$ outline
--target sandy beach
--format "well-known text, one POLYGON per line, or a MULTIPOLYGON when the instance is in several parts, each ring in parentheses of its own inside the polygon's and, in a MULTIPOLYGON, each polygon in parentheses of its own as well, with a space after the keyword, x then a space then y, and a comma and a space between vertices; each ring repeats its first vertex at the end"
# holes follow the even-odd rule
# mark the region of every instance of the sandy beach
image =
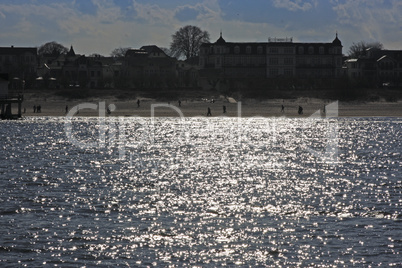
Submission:
MULTIPOLYGON (((237 116, 246 117, 256 116, 269 117, 277 117, 281 116, 292 117, 308 117, 320 110, 321 116, 324 116, 323 110, 324 106, 334 102, 336 100, 326 100, 311 98, 283 99, 257 100, 252 99, 240 100, 236 100, 222 96, 196 99, 182 99, 180 107, 178 100, 166 101, 160 101, 149 98, 140 98, 140 108, 137 104, 137 98, 118 99, 111 96, 73 100, 49 94, 27 93, 23 104, 24 116, 66 116, 66 105, 69 111, 74 107, 79 108, 79 113, 73 116, 99 116, 99 111, 94 109, 88 109, 84 108, 86 103, 101 105, 112 108, 109 116, 136 116, 147 117, 152 115, 152 109, 154 116, 182 116, 187 117, 202 116, 206 116, 208 107, 211 109, 212 116, 226 116, 233 117, 237 116), (41 113, 34 113, 33 106, 41 105, 41 113), (298 115, 298 108, 300 105, 303 109, 303 115, 298 115), (223 106, 226 106, 226 113, 223 113, 223 106), (282 105, 284 106, 284 112, 281 111, 282 105)), ((359 101, 349 102, 338 101, 338 115, 341 117, 402 117, 402 102, 388 102, 384 101, 370 102, 359 101)))

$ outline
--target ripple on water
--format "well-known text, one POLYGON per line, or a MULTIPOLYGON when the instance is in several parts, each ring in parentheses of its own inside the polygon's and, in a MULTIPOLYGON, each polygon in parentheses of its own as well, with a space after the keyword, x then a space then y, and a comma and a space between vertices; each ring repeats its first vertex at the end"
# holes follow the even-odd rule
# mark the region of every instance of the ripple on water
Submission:
MULTIPOLYGON (((105 142, 96 147, 84 149, 73 146, 66 136, 63 118, 41 117, 20 121, 1 121, 0 162, 0 200, 3 205, 0 209, 0 263, 40 266, 46 264, 66 266, 117 265, 145 266, 156 265, 221 265, 268 266, 355 265, 402 265, 400 255, 402 245, 401 214, 401 120, 388 118, 365 119, 353 118, 332 120, 318 119, 256 118, 244 119, 222 118, 160 118, 153 120, 146 118, 109 118, 104 122, 105 142), (331 129, 335 129, 336 135, 331 137, 331 129), (336 161, 327 161, 333 158, 335 151, 336 161)), ((100 127, 96 118, 74 118, 71 131, 78 141, 98 142, 100 127)))

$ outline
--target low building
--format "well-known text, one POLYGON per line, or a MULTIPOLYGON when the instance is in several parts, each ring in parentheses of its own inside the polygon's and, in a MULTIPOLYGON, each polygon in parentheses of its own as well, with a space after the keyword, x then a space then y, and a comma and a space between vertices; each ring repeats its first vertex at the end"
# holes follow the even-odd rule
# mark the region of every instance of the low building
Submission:
POLYGON ((151 87, 153 88, 166 87, 170 86, 176 82, 177 75, 176 72, 176 59, 168 56, 165 52, 156 46, 152 45, 153 46, 144 46, 139 49, 130 49, 125 53, 122 78, 128 82, 127 87, 151 87))
POLYGON ((31 86, 34 82, 36 77, 38 61, 37 60, 37 48, 31 47, 16 47, 13 46, 9 47, 0 47, 0 73, 9 73, 10 79, 19 80, 19 87, 21 87, 24 82, 27 86, 31 86))
POLYGON ((402 50, 393 50, 371 49, 367 49, 362 57, 347 59, 345 62, 346 70, 348 77, 352 79, 362 79, 366 81, 370 81, 374 85, 384 85, 388 86, 392 85, 397 86, 402 85, 402 50))
POLYGON ((38 87, 53 87, 54 84, 60 87, 109 88, 115 87, 116 80, 120 75, 122 63, 121 59, 113 57, 104 57, 97 55, 87 57, 84 55, 76 54, 72 46, 71 47, 67 54, 53 55, 44 55, 38 71, 38 87))

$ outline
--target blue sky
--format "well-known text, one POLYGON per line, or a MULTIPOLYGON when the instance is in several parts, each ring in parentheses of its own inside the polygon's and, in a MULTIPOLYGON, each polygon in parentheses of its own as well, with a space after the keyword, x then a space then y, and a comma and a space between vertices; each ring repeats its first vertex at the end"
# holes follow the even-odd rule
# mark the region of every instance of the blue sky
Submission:
POLYGON ((184 25, 195 25, 209 32, 212 42, 218 38, 221 30, 225 39, 234 42, 265 42, 270 37, 293 37, 294 42, 327 42, 333 40, 337 31, 344 46, 343 51, 346 55, 352 42, 367 41, 380 41, 386 49, 402 49, 402 1, 397 0, 230 0, 181 1, 177 0, 24 0, 0 0, 0 46, 38 46, 50 41, 56 41, 68 47, 73 44, 76 53, 83 54, 99 53, 106 56, 116 47, 129 47, 138 48, 144 45, 154 44, 163 47, 169 47, 172 34, 184 25))

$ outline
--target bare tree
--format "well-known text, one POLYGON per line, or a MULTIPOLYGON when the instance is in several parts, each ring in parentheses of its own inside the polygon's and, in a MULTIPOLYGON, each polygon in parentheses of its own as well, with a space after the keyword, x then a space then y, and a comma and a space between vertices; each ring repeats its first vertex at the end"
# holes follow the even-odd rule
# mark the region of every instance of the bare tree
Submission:
POLYGON ((379 50, 383 49, 383 44, 379 42, 369 42, 361 41, 357 43, 353 43, 349 49, 348 53, 349 57, 354 58, 358 58, 365 55, 367 49, 370 48, 379 50))
POLYGON ((89 55, 87 56, 93 58, 98 58, 103 57, 101 54, 95 53, 93 53, 89 55))
POLYGON ((201 44, 209 42, 209 33, 206 31, 202 31, 199 27, 195 26, 188 25, 181 28, 172 36, 172 40, 170 50, 173 55, 178 58, 183 56, 187 59, 198 55, 201 44))
POLYGON ((171 50, 168 48, 164 47, 160 47, 161 50, 167 55, 171 57, 173 56, 171 50))
POLYGON ((126 53, 130 48, 128 47, 122 48, 124 47, 118 47, 120 48, 116 48, 111 52, 110 56, 113 57, 124 57, 126 53))
POLYGON ((68 48, 64 47, 63 45, 58 43, 54 41, 43 44, 39 47, 38 51, 38 55, 43 56, 41 55, 50 54, 57 55, 65 54, 68 52, 68 48))

